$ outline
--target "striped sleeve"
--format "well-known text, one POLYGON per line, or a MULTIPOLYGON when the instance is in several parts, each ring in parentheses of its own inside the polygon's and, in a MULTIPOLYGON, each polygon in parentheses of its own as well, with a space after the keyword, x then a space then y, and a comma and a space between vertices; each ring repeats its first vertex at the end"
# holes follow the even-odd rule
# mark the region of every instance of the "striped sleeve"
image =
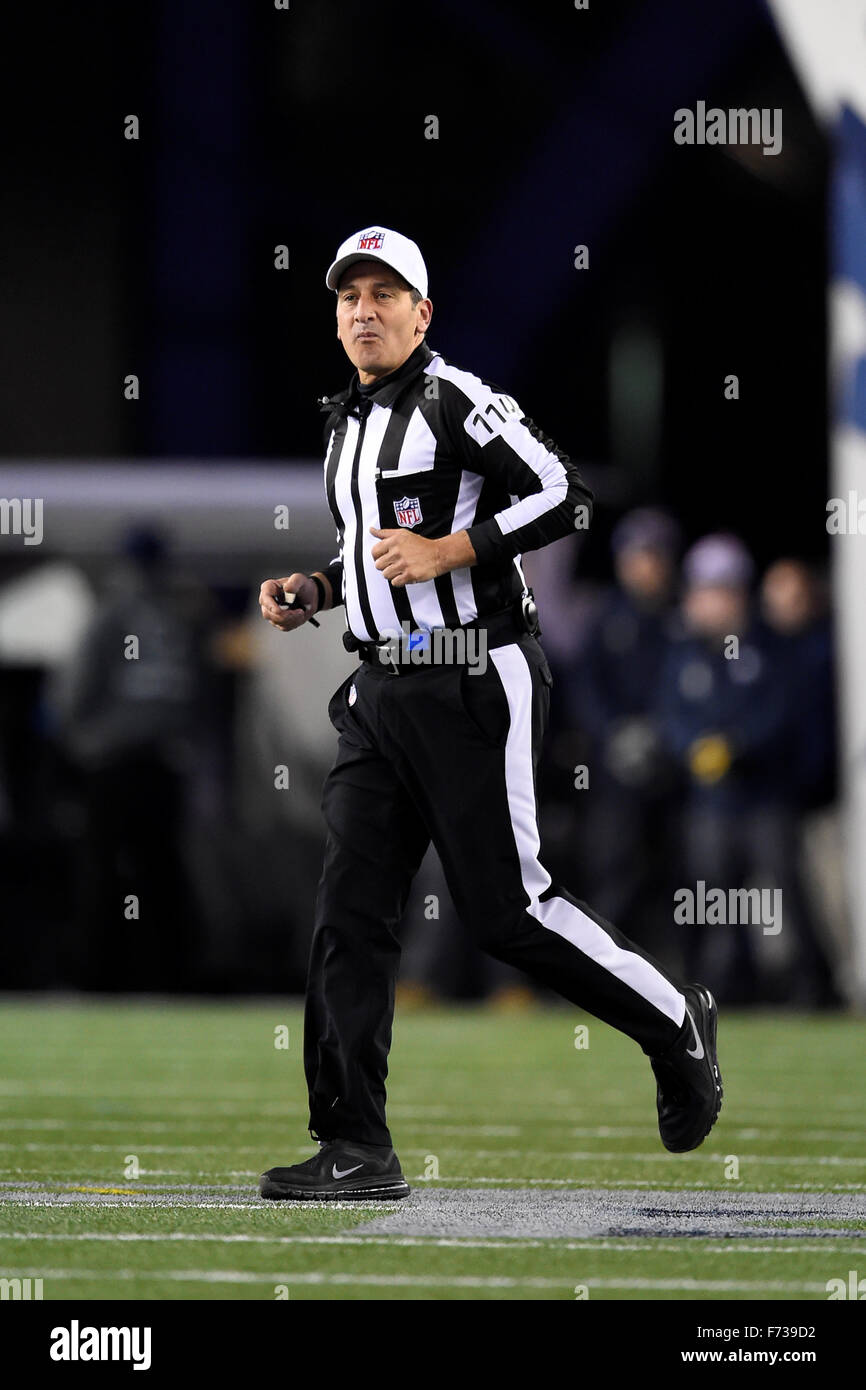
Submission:
POLYGON ((500 486, 512 501, 494 516, 466 528, 480 565, 509 559, 521 553, 535 550, 588 526, 592 513, 593 495, 572 460, 526 416, 512 398, 476 378, 461 373, 461 412, 467 404, 467 384, 471 382, 466 417, 451 427, 464 466, 500 486))

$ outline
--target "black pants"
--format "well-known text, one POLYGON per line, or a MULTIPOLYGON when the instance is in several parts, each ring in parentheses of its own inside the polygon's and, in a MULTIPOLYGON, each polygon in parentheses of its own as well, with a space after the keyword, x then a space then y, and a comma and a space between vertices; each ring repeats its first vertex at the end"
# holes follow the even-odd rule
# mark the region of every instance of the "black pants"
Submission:
POLYGON ((550 670, 540 644, 528 635, 513 636, 488 651, 485 671, 475 674, 466 666, 429 666, 399 675, 367 662, 345 680, 331 698, 328 715, 340 735, 337 760, 325 782, 322 803, 328 831, 310 958, 305 1025, 305 1065, 310 1101, 310 1130, 318 1139, 349 1138, 373 1144, 391 1144, 385 1116, 385 1085, 400 950, 397 933, 411 882, 432 837, 460 918, 482 948, 632 1037, 651 1056, 668 1048, 682 1029, 685 1005, 680 986, 642 950, 551 879, 539 861, 535 772, 549 709, 550 670))

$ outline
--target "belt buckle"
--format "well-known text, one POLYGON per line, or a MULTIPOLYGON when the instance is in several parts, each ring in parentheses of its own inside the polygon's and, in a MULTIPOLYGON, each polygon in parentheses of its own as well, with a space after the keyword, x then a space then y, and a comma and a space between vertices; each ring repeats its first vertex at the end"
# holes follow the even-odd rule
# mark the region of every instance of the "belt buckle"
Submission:
POLYGON ((394 650, 393 639, 388 639, 384 643, 375 643, 378 663, 390 674, 395 675, 400 675, 399 665, 394 656, 394 650), (385 652, 389 653, 386 660, 384 656, 385 652))
POLYGON ((411 652, 415 650, 427 650, 431 645, 431 633, 423 629, 415 629, 377 644, 377 654, 380 662, 390 674, 400 675, 404 668, 412 669, 411 652), (387 650, 389 654, 386 660, 382 654, 387 650), (396 657, 405 658, 401 663, 396 657))

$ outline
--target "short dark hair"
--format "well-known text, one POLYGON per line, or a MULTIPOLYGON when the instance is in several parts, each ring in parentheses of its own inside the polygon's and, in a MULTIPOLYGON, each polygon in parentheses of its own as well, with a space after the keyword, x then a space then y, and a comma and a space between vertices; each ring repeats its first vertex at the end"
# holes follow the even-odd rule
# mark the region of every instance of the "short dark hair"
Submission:
POLYGON ((418 289, 410 285, 402 275, 395 271, 394 272, 402 288, 410 293, 410 301, 413 308, 417 307, 423 297, 418 289))
MULTIPOLYGON (((423 297, 419 290, 411 285, 397 272, 395 272, 402 288, 408 291, 410 296, 410 302, 413 309, 420 303, 423 297)), ((426 329, 425 332, 422 336, 426 336, 426 329)))

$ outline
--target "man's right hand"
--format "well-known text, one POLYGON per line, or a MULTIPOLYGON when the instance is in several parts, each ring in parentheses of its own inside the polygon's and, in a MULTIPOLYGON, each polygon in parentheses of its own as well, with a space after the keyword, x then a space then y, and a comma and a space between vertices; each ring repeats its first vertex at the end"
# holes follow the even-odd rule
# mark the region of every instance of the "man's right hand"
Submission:
POLYGON ((313 580, 305 574, 295 573, 285 578, 265 580, 261 585, 259 600, 262 616, 276 628, 289 632, 303 625, 316 613, 318 597, 317 587, 313 580), (279 604, 285 602, 284 589, 295 594, 295 602, 304 605, 301 609, 279 608, 279 604))

